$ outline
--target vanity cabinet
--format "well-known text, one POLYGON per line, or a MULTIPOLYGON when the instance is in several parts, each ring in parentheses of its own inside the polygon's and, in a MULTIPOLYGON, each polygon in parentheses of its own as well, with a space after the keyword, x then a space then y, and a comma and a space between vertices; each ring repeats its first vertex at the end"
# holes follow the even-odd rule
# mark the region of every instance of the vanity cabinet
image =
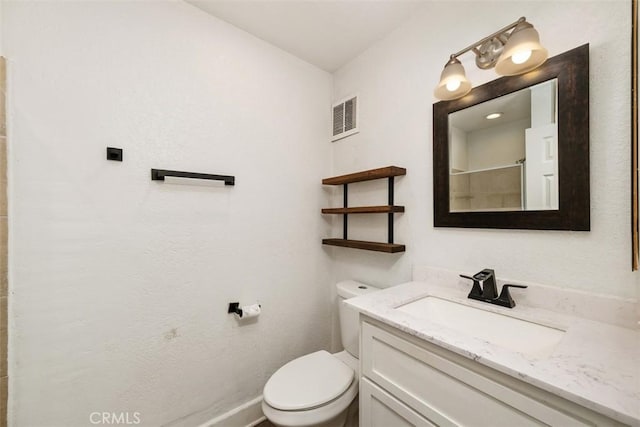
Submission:
POLYGON ((361 367, 360 412, 361 427, 388 426, 511 426, 612 426, 621 424, 583 407, 435 345, 416 338, 369 318, 364 317, 361 326, 361 367))
POLYGON ((409 427, 413 426, 422 427, 435 427, 435 425, 372 382, 365 378, 362 378, 360 384, 360 426, 383 427, 409 427))

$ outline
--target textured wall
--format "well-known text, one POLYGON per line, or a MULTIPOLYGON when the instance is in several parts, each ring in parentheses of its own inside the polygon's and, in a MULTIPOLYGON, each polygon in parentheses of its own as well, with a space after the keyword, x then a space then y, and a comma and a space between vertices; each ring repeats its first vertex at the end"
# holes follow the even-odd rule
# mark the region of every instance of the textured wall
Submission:
POLYGON ((327 257, 318 243, 327 226, 319 214, 323 196, 319 181, 330 173, 329 115, 331 76, 182 2, 59 2, 9 2, 5 8, 6 53, 12 70, 11 222, 10 419, 13 426, 87 426, 92 411, 139 413, 143 425, 156 426, 200 410, 221 414, 261 394, 266 379, 289 359, 329 346, 331 312, 327 257), (236 186, 226 188, 151 182, 150 167, 236 175, 236 186), (261 302, 264 311, 258 321, 241 326, 226 311, 228 301, 261 302), (124 147, 124 163, 105 161, 105 146, 124 147))
MULTIPOLYGON (((360 104, 360 133, 333 144, 334 173, 338 174, 393 164, 408 168, 407 176, 396 180, 396 203, 406 205, 407 212, 396 219, 396 240, 408 246, 404 255, 390 255, 332 248, 333 266, 337 278, 351 278, 386 286, 410 280, 412 265, 428 265, 471 273, 490 266, 502 277, 627 297, 636 296, 638 275, 630 270, 630 47, 631 5, 627 1, 569 2, 514 1, 510 2, 430 2, 421 13, 337 72, 334 77, 334 99, 358 92, 360 104), (432 149, 432 104, 436 101, 432 94, 442 69, 450 54, 521 17, 526 16, 539 30, 542 43, 555 55, 585 43, 591 43, 590 60, 591 200, 592 232, 523 231, 433 228, 432 149)), ((384 221, 373 218, 354 221, 352 234, 369 239, 384 239, 384 221)), ((461 59, 471 81, 477 85, 498 77, 493 71, 481 71, 475 67, 473 54, 465 54, 461 59)), ((334 234, 339 234, 340 223, 336 220, 334 234)), ((364 192, 375 192, 374 188, 364 187, 364 192)))

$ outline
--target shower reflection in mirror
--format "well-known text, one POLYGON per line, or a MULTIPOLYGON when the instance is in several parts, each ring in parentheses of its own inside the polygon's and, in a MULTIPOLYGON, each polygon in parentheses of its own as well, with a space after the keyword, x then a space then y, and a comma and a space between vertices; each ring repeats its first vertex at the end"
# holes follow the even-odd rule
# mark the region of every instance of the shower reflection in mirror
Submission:
POLYGON ((557 78, 449 114, 449 148, 450 212, 483 212, 537 210, 557 210, 559 205, 558 191, 557 124, 557 78))

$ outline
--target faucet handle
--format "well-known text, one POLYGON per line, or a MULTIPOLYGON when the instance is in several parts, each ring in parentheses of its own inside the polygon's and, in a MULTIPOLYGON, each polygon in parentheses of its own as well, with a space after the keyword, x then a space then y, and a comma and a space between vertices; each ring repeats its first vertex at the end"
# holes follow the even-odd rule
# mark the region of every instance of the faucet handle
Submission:
POLYGON ((508 288, 526 288, 529 286, 524 285, 504 284, 499 296, 495 301, 496 304, 507 307, 512 308, 516 306, 515 302, 511 296, 508 288))
POLYGON ((473 282, 473 286, 468 296, 468 297, 473 299, 477 299, 482 297, 482 288, 481 288, 479 280, 478 280, 473 277, 468 276, 466 275, 460 274, 460 277, 474 281, 473 282))
POLYGON ((526 285, 520 285, 510 284, 506 284, 502 286, 504 287, 521 288, 528 288, 528 286, 526 285))

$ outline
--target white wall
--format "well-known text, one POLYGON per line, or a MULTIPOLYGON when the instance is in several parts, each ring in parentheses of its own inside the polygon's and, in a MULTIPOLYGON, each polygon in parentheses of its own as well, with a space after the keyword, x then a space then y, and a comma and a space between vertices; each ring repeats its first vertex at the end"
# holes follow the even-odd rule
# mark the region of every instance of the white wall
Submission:
POLYGON ((450 156, 451 160, 451 170, 464 171, 468 170, 468 150, 467 133, 463 130, 452 125, 449 126, 449 135, 450 141, 449 148, 451 152, 450 156))
POLYGON ((319 213, 323 198, 320 180, 330 174, 329 122, 332 76, 182 2, 10 2, 5 5, 6 54, 10 58, 11 128, 10 167, 11 245, 10 260, 10 426, 87 426, 91 411, 139 412, 143 425, 156 426, 204 409, 219 415, 259 395, 268 376, 289 359, 331 345, 328 258, 319 243, 327 226, 319 213), (236 175, 236 187, 219 188, 151 182, 150 167, 236 175), (252 303, 260 300, 264 312, 258 321, 241 326, 226 311, 228 302, 252 303), (124 163, 105 161, 105 146, 124 147, 124 163))
POLYGON ((476 130, 467 134, 467 138, 469 165, 469 170, 473 170, 513 164, 519 160, 525 158, 525 130, 530 127, 530 118, 519 120, 488 128, 476 130))
MULTIPOLYGON (((638 277, 630 269, 630 113, 630 3, 625 1, 563 2, 514 1, 510 2, 443 2, 430 3, 411 20, 337 72, 334 78, 334 100, 350 93, 360 93, 360 133, 333 144, 334 173, 338 174, 388 165, 407 167, 407 176, 396 180, 396 203, 406 205, 406 212, 396 220, 396 241, 407 244, 407 252, 400 255, 377 254, 336 248, 331 250, 336 279, 346 277, 385 286, 410 280, 412 265, 429 265, 469 273, 491 266, 502 277, 634 298, 638 277), (523 231, 433 228, 432 133, 432 103, 437 101, 432 95, 442 69, 450 54, 514 21, 524 15, 535 25, 552 56, 588 42, 591 46, 590 90, 591 180, 591 232, 523 231)), ((476 85, 497 78, 495 72, 476 69, 473 54, 465 54, 461 59, 471 81, 476 85)), ((373 231, 377 219, 366 219, 358 224, 363 231, 354 230, 354 234, 368 234, 369 239, 385 238, 373 231)), ((382 186, 382 201, 386 197, 382 186)))

